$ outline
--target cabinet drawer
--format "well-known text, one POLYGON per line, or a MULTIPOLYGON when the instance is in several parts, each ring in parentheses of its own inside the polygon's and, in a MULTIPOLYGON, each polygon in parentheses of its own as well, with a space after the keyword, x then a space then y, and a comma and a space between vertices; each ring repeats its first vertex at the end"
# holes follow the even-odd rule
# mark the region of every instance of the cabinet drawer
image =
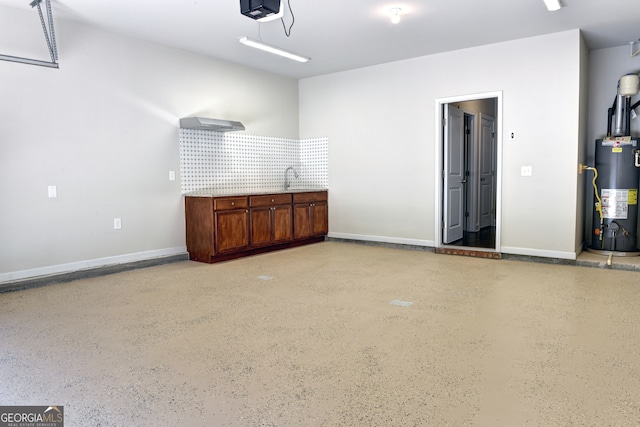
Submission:
POLYGON ((292 204, 292 199, 291 194, 275 194, 273 195, 269 195, 251 196, 249 202, 251 207, 259 207, 280 205, 287 204, 292 204))
POLYGON ((327 201, 327 191, 319 191, 321 192, 293 193, 293 202, 295 203, 316 202, 323 201, 327 201))
POLYGON ((214 210, 218 211, 221 210, 230 210, 235 209, 248 208, 248 202, 247 197, 227 197, 223 198, 214 199, 214 210))

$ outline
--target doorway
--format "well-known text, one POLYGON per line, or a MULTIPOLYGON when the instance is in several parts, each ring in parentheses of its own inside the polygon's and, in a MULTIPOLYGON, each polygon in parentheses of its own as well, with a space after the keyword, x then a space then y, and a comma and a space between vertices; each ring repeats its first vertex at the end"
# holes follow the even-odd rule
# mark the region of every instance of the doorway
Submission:
POLYGON ((436 156, 439 186, 437 205, 437 246, 474 248, 490 251, 499 251, 500 221, 500 167, 501 137, 497 120, 501 115, 501 92, 464 97, 450 98, 437 100, 438 123, 442 124, 438 130, 437 156, 436 156))

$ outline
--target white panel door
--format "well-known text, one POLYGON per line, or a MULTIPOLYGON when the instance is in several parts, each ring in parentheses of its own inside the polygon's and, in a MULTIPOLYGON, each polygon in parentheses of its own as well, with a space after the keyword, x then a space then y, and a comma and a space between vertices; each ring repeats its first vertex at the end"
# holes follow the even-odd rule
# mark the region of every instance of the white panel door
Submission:
POLYGON ((493 117, 481 115, 480 124, 480 171, 480 228, 487 227, 493 225, 493 220, 495 213, 496 188, 495 183, 495 161, 496 153, 495 148, 494 125, 495 121, 493 117))
POLYGON ((464 114, 459 108, 445 104, 443 117, 446 118, 444 129, 444 182, 443 243, 448 244, 463 238, 464 216, 464 198, 465 194, 464 187, 465 182, 464 175, 464 114))

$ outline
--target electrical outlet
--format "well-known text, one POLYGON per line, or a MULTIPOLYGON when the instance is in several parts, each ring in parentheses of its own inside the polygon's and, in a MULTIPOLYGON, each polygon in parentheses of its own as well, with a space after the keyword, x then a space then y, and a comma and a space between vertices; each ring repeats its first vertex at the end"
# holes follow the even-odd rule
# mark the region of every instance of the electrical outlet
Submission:
POLYGON ((512 130, 513 131, 508 132, 508 139, 511 141, 516 141, 516 132, 512 130))
POLYGON ((51 185, 49 186, 48 187, 48 197, 51 198, 57 198, 57 188, 55 185, 51 185))
POLYGON ((532 166, 521 166, 521 176, 532 176, 532 166))
POLYGON ((114 229, 117 230, 121 229, 122 225, 121 222, 121 218, 114 218, 114 222, 113 220, 114 225, 114 229))
POLYGON ((175 181, 175 171, 169 171, 169 180, 171 181, 175 181))

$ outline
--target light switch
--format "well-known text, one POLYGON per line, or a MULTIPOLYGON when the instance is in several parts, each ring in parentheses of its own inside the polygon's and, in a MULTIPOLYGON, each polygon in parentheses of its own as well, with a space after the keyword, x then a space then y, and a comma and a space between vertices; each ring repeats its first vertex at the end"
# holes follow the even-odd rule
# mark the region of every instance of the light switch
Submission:
POLYGON ((175 181, 175 171, 169 171, 169 180, 171 181, 175 181))
POLYGON ((121 218, 114 218, 114 229, 118 230, 121 229, 122 225, 121 222, 121 218))
POLYGON ((51 198, 57 198, 57 188, 55 185, 51 185, 49 186, 48 187, 48 197, 51 198))
POLYGON ((521 166, 521 176, 532 176, 532 166, 521 166))

